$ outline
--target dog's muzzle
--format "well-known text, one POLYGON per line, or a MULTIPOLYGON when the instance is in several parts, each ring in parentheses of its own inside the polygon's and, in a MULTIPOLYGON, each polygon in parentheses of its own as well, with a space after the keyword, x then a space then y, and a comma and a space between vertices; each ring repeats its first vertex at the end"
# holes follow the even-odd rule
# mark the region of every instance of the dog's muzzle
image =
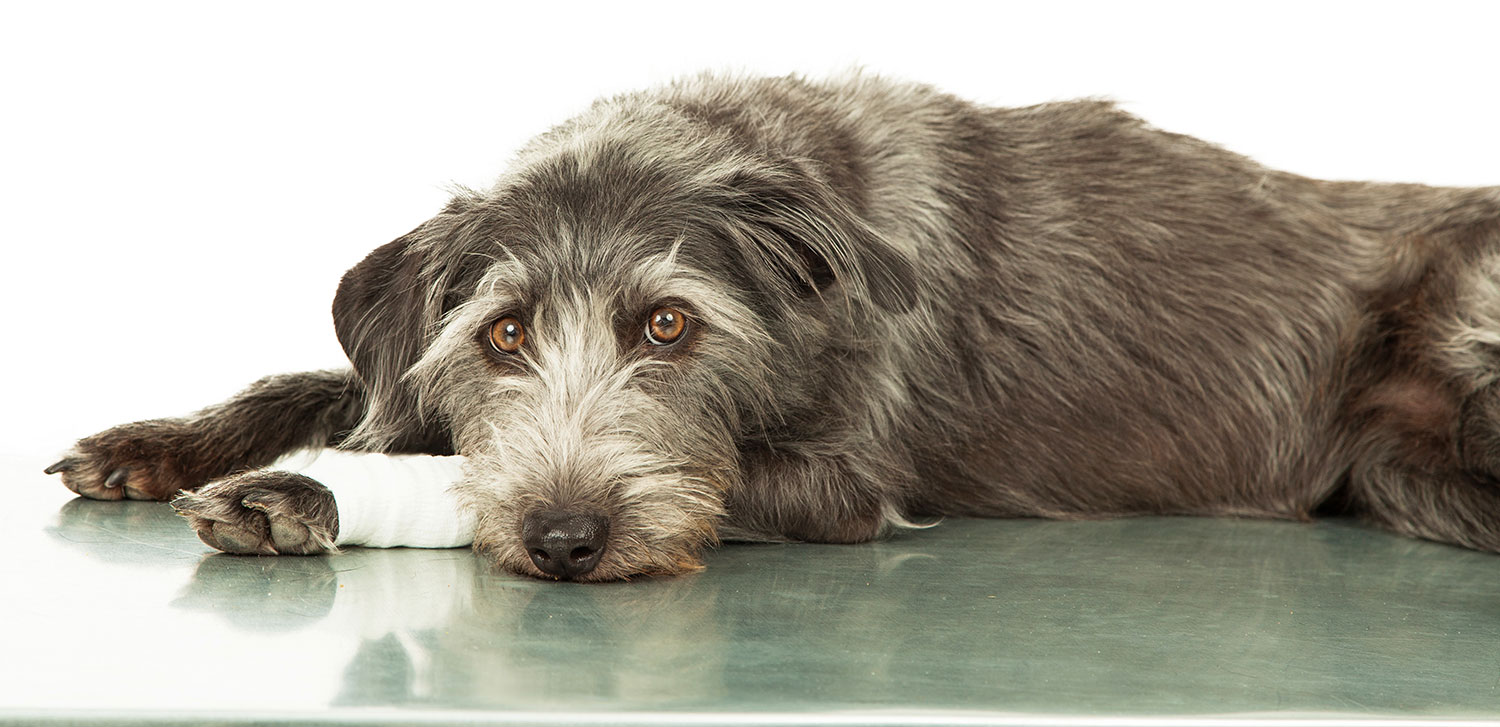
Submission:
POLYGON ((545 574, 562 579, 575 579, 592 571, 599 563, 605 551, 609 532, 609 519, 599 515, 569 510, 544 510, 530 513, 523 519, 522 538, 532 563, 545 574))

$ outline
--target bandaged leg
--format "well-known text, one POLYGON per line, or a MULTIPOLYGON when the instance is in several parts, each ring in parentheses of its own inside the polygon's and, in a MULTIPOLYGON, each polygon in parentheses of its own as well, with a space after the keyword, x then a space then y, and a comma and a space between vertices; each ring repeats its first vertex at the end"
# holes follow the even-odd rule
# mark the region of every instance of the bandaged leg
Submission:
POLYGON ((458 456, 395 455, 325 450, 291 454, 268 468, 299 473, 322 484, 333 493, 339 518, 336 546, 448 548, 468 546, 474 540, 475 516, 463 508, 449 489, 461 479, 465 459, 458 456))

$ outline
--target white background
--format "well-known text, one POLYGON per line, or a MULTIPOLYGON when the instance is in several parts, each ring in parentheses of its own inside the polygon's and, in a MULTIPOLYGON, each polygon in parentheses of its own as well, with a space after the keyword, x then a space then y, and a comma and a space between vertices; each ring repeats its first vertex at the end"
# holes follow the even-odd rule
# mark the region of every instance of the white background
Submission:
POLYGON ((852 68, 928 82, 977 101, 1010 106, 1085 95, 1110 96, 1159 126, 1212 140, 1280 168, 1310 175, 1468 185, 1500 183, 1500 3, 1025 3, 825 4, 808 2, 548 4, 519 8, 501 4, 245 3, 7 3, 0 7, 0 303, 5 344, 0 454, 35 459, 38 470, 74 438, 120 421, 180 414, 222 398, 266 373, 343 365, 327 311, 340 274, 368 251, 412 228, 440 207, 448 184, 485 185, 523 140, 570 115, 598 95, 645 86, 703 69, 820 75, 852 68))

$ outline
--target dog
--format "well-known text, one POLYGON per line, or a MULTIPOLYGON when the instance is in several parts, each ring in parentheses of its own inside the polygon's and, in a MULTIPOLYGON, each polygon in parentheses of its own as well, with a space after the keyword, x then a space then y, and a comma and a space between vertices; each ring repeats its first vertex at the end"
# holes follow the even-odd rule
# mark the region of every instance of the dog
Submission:
POLYGON ((985 108, 928 87, 862 75, 826 81, 707 76, 605 100, 532 141, 490 190, 460 190, 438 215, 372 253, 344 276, 332 305, 335 329, 352 369, 273 376, 191 417, 126 424, 83 439, 49 471, 84 498, 173 499, 206 543, 228 552, 311 553, 329 551, 338 516, 326 489, 304 476, 255 470, 296 449, 331 445, 365 451, 467 455, 470 467, 454 491, 477 519, 475 549, 499 568, 534 577, 602 581, 697 571, 703 549, 724 538, 857 544, 941 516, 1084 518, 1168 514, 1306 519, 1332 512, 1352 514, 1395 532, 1489 552, 1500 547, 1500 189, 1321 181, 1271 170, 1206 142, 1156 129, 1106 102, 1089 100, 1015 108, 985 108), (542 531, 567 546, 550 552, 542 531))

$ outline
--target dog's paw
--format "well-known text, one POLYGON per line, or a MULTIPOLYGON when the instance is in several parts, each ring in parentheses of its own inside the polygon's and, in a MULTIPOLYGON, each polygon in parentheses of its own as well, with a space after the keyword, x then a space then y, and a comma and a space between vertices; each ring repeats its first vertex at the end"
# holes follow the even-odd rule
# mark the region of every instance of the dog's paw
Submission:
POLYGON ((63 485, 80 496, 102 500, 167 500, 179 491, 199 486, 218 473, 206 472, 201 438, 184 419, 161 419, 121 425, 80 440, 63 458, 46 469, 46 474, 61 474, 63 485))
POLYGON ((303 555, 334 551, 339 526, 336 506, 332 493, 317 481, 296 473, 277 471, 255 471, 237 475, 212 483, 195 493, 183 493, 172 501, 173 507, 188 520, 201 540, 211 547, 228 553, 272 555, 303 555))

